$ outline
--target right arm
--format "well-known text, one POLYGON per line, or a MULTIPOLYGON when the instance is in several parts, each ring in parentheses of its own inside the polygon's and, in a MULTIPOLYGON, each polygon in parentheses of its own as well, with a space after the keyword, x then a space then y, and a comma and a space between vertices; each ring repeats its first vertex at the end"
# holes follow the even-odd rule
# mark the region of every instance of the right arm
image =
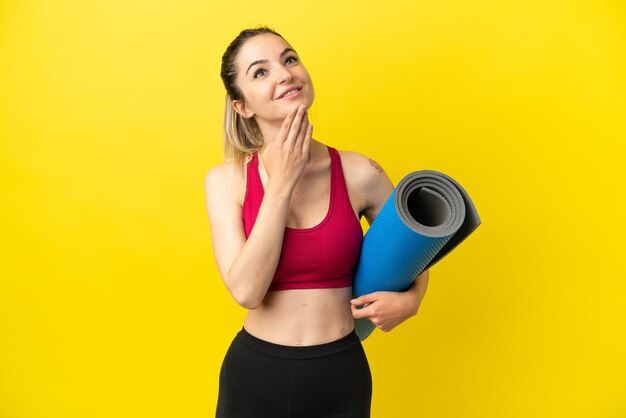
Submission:
POLYGON ((229 292, 238 304, 248 309, 255 309, 260 307, 274 275, 280 257, 291 195, 308 159, 309 144, 312 131, 302 109, 295 114, 291 112, 285 119, 278 138, 266 145, 264 160, 269 178, 262 203, 253 228, 248 238, 246 239, 242 221, 242 210, 238 193, 237 171, 232 164, 223 164, 210 170, 205 177, 205 196, 210 225, 214 255, 219 272, 229 292))

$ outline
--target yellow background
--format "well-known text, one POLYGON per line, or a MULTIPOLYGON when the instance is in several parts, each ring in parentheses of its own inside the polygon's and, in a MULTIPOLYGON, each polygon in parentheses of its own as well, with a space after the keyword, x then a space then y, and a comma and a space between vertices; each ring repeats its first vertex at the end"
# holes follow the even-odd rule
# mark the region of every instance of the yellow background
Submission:
POLYGON ((219 76, 220 57, 230 41, 245 27, 268 24, 282 34, 300 54, 315 83, 316 99, 311 113, 317 139, 338 148, 356 150, 379 161, 395 183, 412 170, 436 169, 456 178, 472 196, 484 224, 431 272, 430 285, 417 315, 388 334, 377 330, 364 344, 374 376, 373 418, 422 417, 506 418, 529 417, 626 418, 626 279, 624 235, 626 231, 626 6, 623 1, 458 0, 377 2, 361 1, 127 1, 1 1, 0 6, 0 124, 2 180, 2 237, 0 296, 0 416, 8 418, 214 417, 219 369, 224 353, 246 314, 231 298, 220 280, 213 259, 203 191, 204 173, 222 160, 221 129, 224 89, 219 76))

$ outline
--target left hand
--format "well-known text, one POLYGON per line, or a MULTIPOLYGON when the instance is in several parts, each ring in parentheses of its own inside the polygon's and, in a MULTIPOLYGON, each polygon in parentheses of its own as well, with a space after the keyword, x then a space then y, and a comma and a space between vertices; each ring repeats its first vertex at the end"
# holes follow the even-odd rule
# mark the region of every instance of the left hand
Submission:
POLYGON ((410 317, 416 315, 423 296, 411 290, 403 292, 380 291, 364 295, 352 300, 351 305, 352 314, 355 319, 362 318, 367 318, 377 327, 383 331, 388 332, 410 317), (361 305, 365 305, 361 310, 357 307, 361 305))

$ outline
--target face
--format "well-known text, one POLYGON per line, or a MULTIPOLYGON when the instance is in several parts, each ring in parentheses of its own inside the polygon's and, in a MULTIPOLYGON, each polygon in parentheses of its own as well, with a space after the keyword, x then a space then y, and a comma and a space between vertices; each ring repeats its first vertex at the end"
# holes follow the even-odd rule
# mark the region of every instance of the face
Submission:
POLYGON ((262 34, 249 39, 241 48, 235 62, 237 69, 237 84, 243 95, 243 100, 233 100, 233 105, 238 112, 248 118, 255 117, 258 122, 282 122, 291 109, 305 103, 307 109, 313 104, 314 92, 310 77, 306 69, 293 49, 285 40, 278 36, 271 34, 262 34))

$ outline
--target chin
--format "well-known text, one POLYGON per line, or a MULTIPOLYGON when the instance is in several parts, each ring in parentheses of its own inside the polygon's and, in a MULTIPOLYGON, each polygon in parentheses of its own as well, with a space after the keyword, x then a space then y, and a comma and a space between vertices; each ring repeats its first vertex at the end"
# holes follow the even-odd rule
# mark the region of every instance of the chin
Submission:
POLYGON ((303 104, 306 105, 307 111, 311 107, 313 103, 313 99, 311 98, 302 98, 297 105, 303 104))
MULTIPOLYGON (((298 100, 290 101, 287 105, 287 112, 289 112, 292 108, 302 106, 300 105, 305 105, 308 111, 312 104, 312 101, 305 98, 300 99, 299 97, 298 100)), ((287 113, 285 113, 286 117, 287 113)))
POLYGON ((304 104, 309 111, 313 103, 312 98, 297 98, 299 99, 284 103, 284 113, 282 112, 277 116, 279 120, 284 120, 292 109, 299 106, 304 104))

